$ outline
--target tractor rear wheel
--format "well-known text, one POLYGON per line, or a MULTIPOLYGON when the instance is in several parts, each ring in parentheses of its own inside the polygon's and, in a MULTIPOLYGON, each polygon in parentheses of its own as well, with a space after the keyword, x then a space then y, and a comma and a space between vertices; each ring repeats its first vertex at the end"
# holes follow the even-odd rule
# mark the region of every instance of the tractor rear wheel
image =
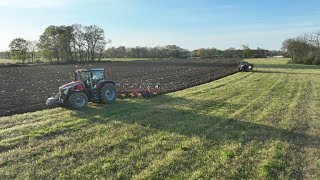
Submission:
POLYGON ((110 104, 115 102, 117 95, 116 89, 114 84, 110 83, 106 83, 101 89, 100 94, 100 101, 103 103, 110 104))
POLYGON ((82 92, 76 92, 72 94, 71 94, 68 99, 68 104, 70 108, 75 109, 82 109, 86 107, 88 103, 88 98, 86 94, 82 92))

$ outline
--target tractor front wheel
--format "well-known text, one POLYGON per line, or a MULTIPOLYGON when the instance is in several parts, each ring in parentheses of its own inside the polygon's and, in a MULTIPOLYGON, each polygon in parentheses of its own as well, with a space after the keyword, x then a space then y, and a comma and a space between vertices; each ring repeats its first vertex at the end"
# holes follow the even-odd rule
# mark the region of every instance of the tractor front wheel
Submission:
POLYGON ((116 89, 114 84, 110 83, 106 83, 101 89, 100 94, 100 101, 103 103, 110 104, 115 102, 117 95, 116 89))
POLYGON ((88 103, 88 98, 86 94, 82 92, 76 92, 72 94, 71 94, 68 99, 68 103, 70 108, 75 109, 82 109, 86 107, 88 103))

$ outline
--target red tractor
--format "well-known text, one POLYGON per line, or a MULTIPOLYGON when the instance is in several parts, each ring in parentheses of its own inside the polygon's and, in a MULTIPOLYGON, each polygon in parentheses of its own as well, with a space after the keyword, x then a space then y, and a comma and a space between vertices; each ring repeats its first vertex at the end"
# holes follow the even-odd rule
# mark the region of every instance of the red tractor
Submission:
POLYGON ((102 68, 97 68, 93 69, 79 69, 74 72, 75 77, 75 81, 64 85, 59 88, 59 92, 53 97, 47 99, 46 104, 51 107, 54 107, 58 105, 68 106, 73 109, 82 109, 86 107, 88 103, 88 101, 92 102, 96 102, 109 104, 114 102, 117 96, 117 93, 115 84, 113 81, 105 80, 105 70, 102 68))

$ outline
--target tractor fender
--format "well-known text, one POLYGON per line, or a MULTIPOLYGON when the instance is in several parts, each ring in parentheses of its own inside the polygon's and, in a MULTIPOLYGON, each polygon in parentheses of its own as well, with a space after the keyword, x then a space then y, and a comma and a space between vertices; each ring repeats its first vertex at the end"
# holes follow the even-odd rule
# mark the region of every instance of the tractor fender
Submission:
POLYGON ((105 81, 100 81, 97 85, 97 89, 102 88, 106 83, 110 83, 114 85, 116 85, 113 81, 107 80, 103 80, 105 81))
POLYGON ((72 91, 69 95, 68 93, 68 98, 71 94, 81 92, 85 93, 88 97, 90 97, 90 93, 89 95, 88 91, 84 90, 76 90, 72 91))
POLYGON ((82 92, 85 93, 89 98, 89 96, 88 92, 84 90, 80 90, 76 89, 77 90, 74 90, 70 91, 72 90, 68 91, 68 92, 65 96, 64 98, 65 100, 69 98, 71 94, 78 93, 78 92, 82 92))

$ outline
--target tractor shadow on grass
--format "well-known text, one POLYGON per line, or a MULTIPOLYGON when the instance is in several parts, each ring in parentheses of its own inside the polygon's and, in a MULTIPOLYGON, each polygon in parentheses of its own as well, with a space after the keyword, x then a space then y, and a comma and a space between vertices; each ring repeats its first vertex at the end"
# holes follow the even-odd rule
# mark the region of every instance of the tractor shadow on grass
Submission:
POLYGON ((297 132, 256 123, 250 122, 243 119, 237 119, 217 116, 213 113, 222 107, 227 107, 231 109, 235 108, 239 108, 239 105, 209 100, 200 102, 196 101, 192 101, 179 97, 174 98, 169 96, 164 95, 147 100, 135 100, 131 101, 125 100, 118 100, 115 104, 103 106, 104 105, 93 105, 83 111, 75 111, 73 115, 80 118, 85 118, 88 122, 89 126, 109 123, 116 121, 129 124, 138 124, 162 131, 166 131, 183 135, 190 137, 193 136, 204 138, 216 145, 223 144, 230 142, 248 143, 252 141, 262 142, 263 143, 272 140, 279 140, 288 142, 298 149, 305 147, 311 147, 320 148, 320 137, 307 135, 302 132, 297 132))

